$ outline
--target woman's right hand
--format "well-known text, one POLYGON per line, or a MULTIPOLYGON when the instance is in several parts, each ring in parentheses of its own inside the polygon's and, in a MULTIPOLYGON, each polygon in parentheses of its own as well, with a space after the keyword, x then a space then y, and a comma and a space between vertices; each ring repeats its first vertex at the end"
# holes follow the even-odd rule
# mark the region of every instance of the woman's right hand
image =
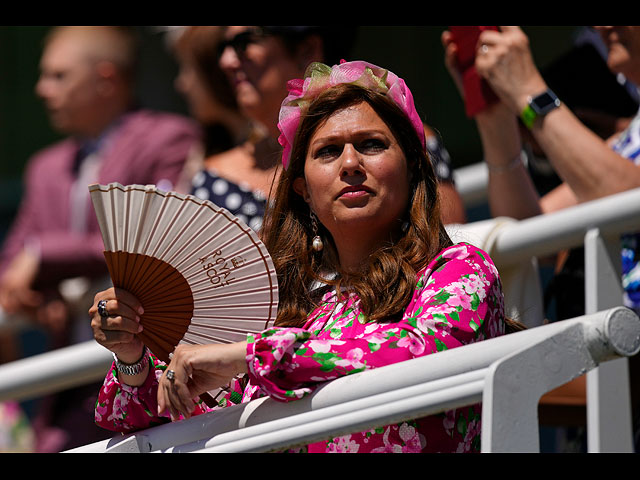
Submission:
POLYGON ((94 338, 97 342, 117 355, 118 359, 125 363, 135 363, 141 356, 144 346, 136 334, 141 332, 140 316, 143 312, 143 308, 137 298, 127 291, 113 287, 95 295, 94 303, 89 310, 94 338), (98 311, 98 303, 102 300, 106 300, 106 311, 110 313, 108 317, 102 317, 98 311))

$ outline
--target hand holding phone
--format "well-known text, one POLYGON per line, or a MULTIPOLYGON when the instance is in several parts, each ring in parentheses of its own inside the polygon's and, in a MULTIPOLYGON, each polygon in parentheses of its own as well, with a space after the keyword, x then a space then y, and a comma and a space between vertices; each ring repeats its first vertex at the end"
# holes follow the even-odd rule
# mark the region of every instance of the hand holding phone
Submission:
POLYGON ((453 40, 456 44, 457 48, 457 57, 458 67, 462 75, 463 86, 465 101, 465 109, 467 116, 471 118, 486 108, 491 104, 496 102, 498 98, 486 81, 478 73, 475 68, 475 63, 476 51, 478 39, 483 30, 493 30, 498 31, 498 26, 450 26, 449 29, 452 35, 453 40))

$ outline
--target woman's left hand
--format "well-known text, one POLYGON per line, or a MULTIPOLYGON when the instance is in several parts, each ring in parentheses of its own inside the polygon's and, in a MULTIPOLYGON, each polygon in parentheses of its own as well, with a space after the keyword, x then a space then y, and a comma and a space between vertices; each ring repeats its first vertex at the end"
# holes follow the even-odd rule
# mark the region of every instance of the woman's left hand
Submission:
POLYGON ((167 410, 173 420, 178 420, 180 413, 186 418, 190 417, 195 405, 193 399, 204 392, 227 385, 236 375, 247 372, 246 353, 246 342, 240 342, 229 344, 196 345, 190 346, 180 345, 175 350, 171 361, 159 382, 158 395, 158 413, 161 414, 167 410), (173 372, 173 378, 168 378, 168 372, 173 372))

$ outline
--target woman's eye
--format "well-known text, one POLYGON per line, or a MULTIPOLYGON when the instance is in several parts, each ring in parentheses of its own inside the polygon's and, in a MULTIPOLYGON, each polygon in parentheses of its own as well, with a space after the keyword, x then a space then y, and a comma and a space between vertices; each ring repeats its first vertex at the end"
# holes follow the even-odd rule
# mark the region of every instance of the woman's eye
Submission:
POLYGON ((317 150, 315 156, 317 158, 331 158, 340 155, 341 149, 334 145, 327 145, 317 150))
POLYGON ((366 153, 377 153, 382 151, 386 149, 386 146, 384 142, 378 139, 367 139, 359 144, 358 148, 361 152, 366 153))

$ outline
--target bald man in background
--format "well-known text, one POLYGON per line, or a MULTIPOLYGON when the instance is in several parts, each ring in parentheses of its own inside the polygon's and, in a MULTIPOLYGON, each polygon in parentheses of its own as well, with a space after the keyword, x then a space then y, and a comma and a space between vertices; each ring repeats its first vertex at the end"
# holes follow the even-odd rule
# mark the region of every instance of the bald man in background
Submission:
MULTIPOLYGON (((40 65, 41 74, 35 89, 45 105, 52 127, 69 137, 33 155, 27 165, 24 180, 24 192, 19 210, 0 253, 0 306, 6 316, 19 315, 46 329, 50 339, 49 348, 58 348, 83 339, 73 327, 74 313, 60 286, 70 279, 103 280, 107 273, 103 255, 103 244, 87 188, 91 183, 152 184, 169 191, 177 181, 189 152, 199 139, 199 131, 191 121, 180 116, 137 108, 134 96, 137 59, 136 35, 126 27, 55 27, 46 39, 40 65)), ((56 451, 60 448, 70 448, 72 440, 82 443, 92 439, 76 435, 74 440, 59 430, 54 438, 42 439, 39 451, 56 451)), ((92 422, 92 412, 87 418, 92 422)))

